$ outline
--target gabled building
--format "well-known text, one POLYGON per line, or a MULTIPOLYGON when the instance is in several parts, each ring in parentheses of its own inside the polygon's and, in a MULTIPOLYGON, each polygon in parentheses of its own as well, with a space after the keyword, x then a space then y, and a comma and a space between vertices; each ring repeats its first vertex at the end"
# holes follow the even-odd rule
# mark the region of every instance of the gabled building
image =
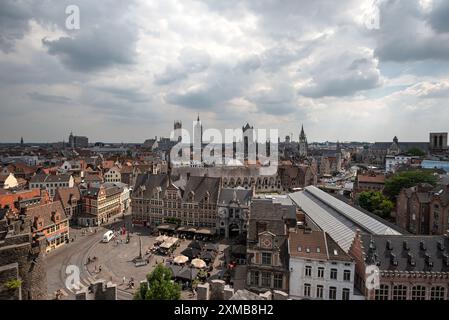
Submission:
POLYGON ((107 171, 104 175, 104 181, 107 182, 115 183, 117 182, 121 182, 121 170, 120 166, 115 165, 107 171))
POLYGON ((62 206, 67 217, 71 221, 76 221, 77 217, 82 213, 82 201, 81 194, 78 187, 71 188, 59 188, 56 192, 55 200, 61 202, 62 206))
POLYGON ((69 242, 69 220, 67 217, 60 201, 55 201, 47 204, 31 207, 26 211, 26 215, 30 217, 32 222, 32 231, 33 235, 44 234, 47 240, 46 251, 48 252, 57 248, 69 242))
POLYGON ((135 224, 159 226, 158 225, 172 221, 178 221, 179 226, 189 226, 195 228, 205 227, 215 230, 217 222, 217 205, 221 188, 220 187, 221 183, 219 178, 205 177, 191 177, 186 181, 182 181, 182 183, 172 183, 167 175, 163 174, 153 174, 147 173, 138 175, 132 194, 132 204, 133 220, 135 224))
POLYGON ((102 184, 98 187, 89 187, 82 191, 83 213, 78 216, 78 224, 82 226, 97 226, 108 222, 112 217, 121 213, 121 205, 120 200, 123 189, 117 186, 102 184))
POLYGON ((289 285, 289 298, 296 299, 329 300, 354 300, 354 286, 355 262, 329 235, 322 231, 318 231, 307 228, 295 228, 294 231, 289 233, 288 245, 290 274, 289 285))
POLYGON ((230 189, 232 188, 223 188, 220 193, 220 197, 218 203, 218 213, 217 228, 219 235, 223 236, 227 239, 234 236, 241 235, 247 232, 247 226, 248 222, 250 205, 253 194, 252 190, 248 190, 240 188, 230 189))
POLYGON ((5 189, 13 189, 19 186, 18 178, 17 180, 13 173, 8 173, 10 174, 1 174, 0 177, 0 188, 5 189))
POLYGON ((251 291, 261 293, 270 290, 278 290, 288 293, 289 285, 288 246, 287 244, 288 232, 288 228, 296 226, 296 210, 293 204, 283 204, 272 199, 253 199, 251 206, 249 219, 247 243, 247 277, 246 288, 251 291))

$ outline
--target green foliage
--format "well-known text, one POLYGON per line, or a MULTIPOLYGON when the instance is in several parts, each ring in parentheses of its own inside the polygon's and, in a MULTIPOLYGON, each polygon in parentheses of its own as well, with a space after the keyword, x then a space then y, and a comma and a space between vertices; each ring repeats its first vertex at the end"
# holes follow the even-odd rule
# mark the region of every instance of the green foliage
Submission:
POLYGON ((420 149, 415 147, 415 148, 410 149, 407 153, 408 155, 412 156, 416 156, 421 157, 426 155, 426 153, 420 149))
POLYGON ((420 183, 428 183, 435 186, 437 182, 437 178, 434 176, 433 171, 421 170, 415 170, 413 171, 405 171, 399 172, 390 178, 385 181, 385 185, 384 192, 391 200, 395 200, 395 199, 403 188, 409 188, 414 186, 420 183))
POLYGON ((161 264, 158 264, 153 272, 147 275, 148 286, 146 283, 140 285, 134 296, 134 300, 179 300, 181 296, 181 288, 179 284, 174 283, 171 281, 172 273, 170 269, 166 267, 161 264))
POLYGON ((21 287, 22 283, 22 280, 16 279, 10 279, 5 283, 5 287, 9 290, 15 290, 21 287))
POLYGON ((370 191, 368 192, 363 192, 358 195, 358 202, 361 207, 383 218, 389 218, 392 211, 394 207, 394 203, 386 197, 380 192, 374 191, 370 191))

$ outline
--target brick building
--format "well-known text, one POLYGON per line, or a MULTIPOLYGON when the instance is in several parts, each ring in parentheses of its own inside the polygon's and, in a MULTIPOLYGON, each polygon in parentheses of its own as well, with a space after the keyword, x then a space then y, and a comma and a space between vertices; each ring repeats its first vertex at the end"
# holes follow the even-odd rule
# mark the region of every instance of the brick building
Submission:
POLYGON ((406 188, 401 191, 397 199, 396 224, 414 234, 445 234, 449 229, 449 185, 444 184, 440 184, 434 187, 430 184, 422 183, 410 188, 406 188))
POLYGON ((59 188, 56 192, 55 200, 61 202, 62 206, 67 217, 71 221, 76 221, 77 217, 82 213, 82 199, 80 191, 78 187, 71 188, 59 188))
POLYGON ((69 242, 69 221, 60 201, 54 202, 29 208, 26 212, 26 215, 31 218, 32 224, 32 230, 33 236, 39 234, 43 234, 47 240, 46 251, 48 252, 64 245, 69 242))
POLYGON ((356 262, 356 268, 355 287, 363 293, 368 300, 448 300, 449 278, 449 240, 447 236, 416 236, 394 235, 365 235, 357 232, 349 252, 356 262), (378 281, 372 282, 373 278, 371 272, 374 267, 378 272, 378 281))
POLYGON ((83 213, 78 216, 78 223, 83 226, 96 226, 108 222, 111 217, 121 213, 121 204, 120 200, 123 189, 117 186, 103 184, 98 187, 90 187, 82 191, 83 213))
POLYGON ((362 174, 357 173, 354 185, 354 193, 357 194, 362 192, 371 191, 375 191, 382 192, 384 188, 385 184, 385 175, 380 173, 370 172, 365 173, 360 173, 362 174))

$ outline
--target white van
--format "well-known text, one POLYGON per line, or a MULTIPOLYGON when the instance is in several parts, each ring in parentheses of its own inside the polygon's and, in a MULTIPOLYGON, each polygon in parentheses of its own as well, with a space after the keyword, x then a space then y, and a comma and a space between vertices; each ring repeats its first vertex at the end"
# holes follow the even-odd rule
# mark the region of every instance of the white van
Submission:
POLYGON ((104 234, 102 242, 107 243, 112 239, 114 238, 114 234, 113 231, 110 230, 108 231, 104 234))

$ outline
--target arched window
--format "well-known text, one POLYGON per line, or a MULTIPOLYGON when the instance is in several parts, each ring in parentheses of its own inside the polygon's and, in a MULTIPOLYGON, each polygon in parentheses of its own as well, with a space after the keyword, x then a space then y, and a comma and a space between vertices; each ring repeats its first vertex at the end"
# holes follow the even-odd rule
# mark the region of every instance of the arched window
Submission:
POLYGON ((412 300, 425 300, 426 292, 426 288, 423 286, 418 285, 413 287, 412 288, 412 297, 411 295, 412 300))
POLYGON ((445 288, 441 286, 436 286, 431 288, 431 294, 430 299, 433 300, 444 300, 445 298, 445 288))
POLYGON ((401 285, 395 285, 393 288, 393 294, 392 299, 395 300, 406 300, 407 296, 407 286, 401 285))
POLYGON ((388 300, 389 294, 389 286, 384 284, 381 284, 379 288, 375 290, 375 300, 388 300))

